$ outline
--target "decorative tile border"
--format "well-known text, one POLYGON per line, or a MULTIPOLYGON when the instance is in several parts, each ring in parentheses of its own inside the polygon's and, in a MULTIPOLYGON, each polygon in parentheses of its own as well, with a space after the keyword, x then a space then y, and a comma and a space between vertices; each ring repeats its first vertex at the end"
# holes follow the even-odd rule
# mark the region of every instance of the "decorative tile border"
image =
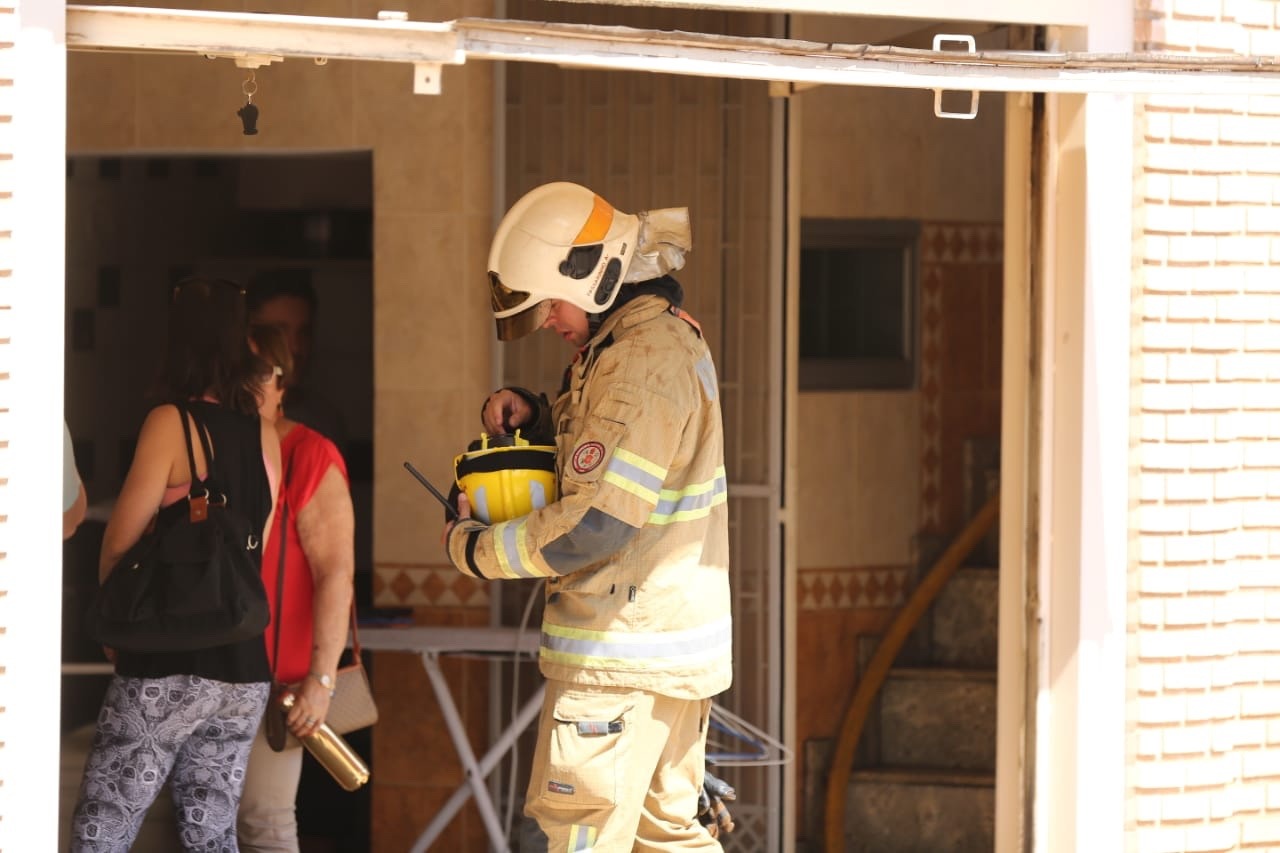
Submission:
POLYGON ((1003 264, 1003 225, 988 223, 927 223, 922 226, 921 240, 920 351, 921 386, 921 482, 920 529, 922 533, 941 533, 942 487, 940 472, 942 431, 941 406, 942 389, 940 363, 946 327, 942 303, 944 265, 1003 264))
POLYGON ((799 610, 840 610, 899 607, 904 603, 908 589, 908 566, 892 566, 888 567, 864 567, 841 569, 800 570, 797 575, 799 610))
POLYGON ((923 224, 921 235, 922 263, 999 264, 1003 262, 1003 228, 1002 224, 977 223, 936 223, 923 224))
POLYGON ((943 322, 941 306, 942 276, 937 266, 927 266, 922 270, 921 285, 921 347, 920 351, 921 389, 921 461, 920 526, 921 532, 934 533, 939 532, 941 519, 941 440, 942 432, 941 409, 941 361, 943 322))
POLYGON ((490 601, 489 584, 464 576, 452 567, 394 564, 375 565, 373 583, 373 603, 375 607, 406 607, 410 606, 488 608, 490 601))

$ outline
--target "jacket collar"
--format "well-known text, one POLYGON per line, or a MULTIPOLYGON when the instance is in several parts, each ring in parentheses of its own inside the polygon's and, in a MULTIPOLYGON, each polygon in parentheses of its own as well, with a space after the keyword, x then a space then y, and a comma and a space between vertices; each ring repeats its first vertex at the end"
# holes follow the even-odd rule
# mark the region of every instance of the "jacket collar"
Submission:
POLYGON ((591 350, 596 348, 604 341, 613 335, 615 330, 625 330, 647 321, 670 310, 671 304, 666 298, 656 295, 646 294, 637 297, 610 314, 587 344, 586 349, 591 350))

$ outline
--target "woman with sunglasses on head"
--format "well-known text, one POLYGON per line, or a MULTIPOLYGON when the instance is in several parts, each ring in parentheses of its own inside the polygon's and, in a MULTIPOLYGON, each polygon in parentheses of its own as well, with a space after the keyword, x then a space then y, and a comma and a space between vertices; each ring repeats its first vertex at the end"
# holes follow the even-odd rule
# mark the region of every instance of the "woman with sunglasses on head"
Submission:
MULTIPOLYGON (((234 825, 250 748, 268 698, 271 673, 260 634, 242 642, 190 651, 149 653, 106 650, 116 669, 104 698, 71 825, 71 851, 125 851, 132 845, 147 811, 166 781, 170 781, 182 848, 191 851, 238 851, 234 825)), ((123 556, 142 537, 160 509, 187 498, 193 481, 215 480, 226 492, 227 502, 248 519, 259 544, 268 541, 280 466, 280 446, 273 427, 258 415, 258 379, 262 368, 249 348, 243 289, 223 279, 191 278, 175 287, 169 309, 167 346, 159 384, 163 403, 149 411, 139 434, 132 463, 105 530, 98 577, 104 581, 123 556), (180 408, 186 407, 195 471, 192 467, 180 408), (201 427, 208 432, 210 452, 207 456, 198 437, 201 427)), ((254 560, 261 560, 260 546, 251 551, 254 560)))
MULTIPOLYGON (((309 736, 326 720, 340 656, 345 648, 352 603, 354 570, 354 516, 345 463, 335 444, 317 431, 283 416, 283 406, 293 364, 287 336, 276 326, 252 326, 250 337, 254 350, 271 371, 262 377, 262 420, 273 423, 281 443, 283 474, 273 537, 264 554, 263 577, 273 619, 263 638, 276 682, 292 685, 295 701, 287 716, 288 730, 298 738, 309 736)), ((303 749, 294 739, 278 752, 267 742, 265 721, 253 743, 238 819, 240 849, 246 853, 299 850, 295 805, 301 772, 303 749)))

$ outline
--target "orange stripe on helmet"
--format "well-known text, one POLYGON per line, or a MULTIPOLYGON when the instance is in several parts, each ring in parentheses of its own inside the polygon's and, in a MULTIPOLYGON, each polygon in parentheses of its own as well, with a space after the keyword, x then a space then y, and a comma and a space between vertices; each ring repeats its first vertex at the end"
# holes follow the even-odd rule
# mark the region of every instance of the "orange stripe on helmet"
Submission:
POLYGON ((572 245, 583 245, 597 243, 603 241, 607 234, 611 225, 614 211, 610 204, 599 196, 595 194, 592 210, 577 236, 574 239, 572 245))

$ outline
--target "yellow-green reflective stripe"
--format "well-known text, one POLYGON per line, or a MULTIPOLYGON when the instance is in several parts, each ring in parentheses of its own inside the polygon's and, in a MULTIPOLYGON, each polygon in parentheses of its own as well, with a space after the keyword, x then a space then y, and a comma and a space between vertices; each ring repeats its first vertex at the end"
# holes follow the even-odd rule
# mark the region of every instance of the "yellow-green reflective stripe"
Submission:
POLYGON ((515 545, 518 556, 520 569, 526 572, 525 577, 546 577, 545 573, 540 570, 536 562, 531 556, 528 548, 527 519, 521 521, 518 526, 515 537, 515 545))
POLYGON ((727 479, 724 467, 718 467, 715 476, 712 480, 687 486, 680 490, 663 490, 655 507, 648 519, 648 524, 663 525, 706 517, 714 507, 727 502, 727 479))
POLYGON ((512 570, 509 564, 504 539, 504 534, 508 524, 504 522, 493 527, 492 534, 495 557, 500 571, 505 577, 514 578, 518 577, 512 570))
POLYGON ((512 579, 545 577, 546 573, 542 572, 530 555, 528 547, 527 519, 520 519, 494 525, 494 550, 500 568, 505 576, 512 579))
POLYGON ((649 474, 658 479, 659 483, 666 477, 667 469, 646 459, 640 455, 621 447, 614 449, 613 459, 625 462, 649 474))
POLYGON ((632 672, 650 672, 658 668, 675 669, 688 666, 703 666, 730 655, 731 647, 727 645, 719 648, 708 648, 701 654, 670 658, 624 659, 567 653, 550 650, 544 646, 540 651, 540 660, 550 663, 578 668, 601 669, 632 672))
POLYGON ((652 505, 657 502, 660 489, 667 473, 666 469, 626 449, 619 447, 614 450, 603 478, 607 482, 620 488, 652 505))
POLYGON ((549 624, 544 620, 541 644, 541 657, 557 662, 631 669, 660 662, 670 665, 693 664, 714 660, 730 653, 732 645, 732 617, 726 616, 710 623, 678 631, 638 633, 603 632, 549 624))
POLYGON ((594 827, 583 825, 571 825, 568 846, 566 850, 570 853, 580 853, 594 849, 598 830, 594 827))

